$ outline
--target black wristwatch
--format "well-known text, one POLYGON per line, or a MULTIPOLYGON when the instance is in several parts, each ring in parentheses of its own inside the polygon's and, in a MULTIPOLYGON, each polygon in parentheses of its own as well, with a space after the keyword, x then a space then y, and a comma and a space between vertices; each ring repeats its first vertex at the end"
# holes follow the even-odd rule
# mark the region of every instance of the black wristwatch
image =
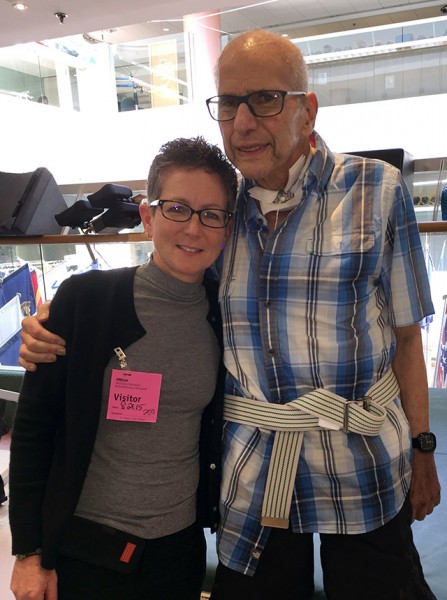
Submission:
POLYGON ((424 432, 419 434, 416 438, 412 438, 412 447, 420 451, 425 453, 429 453, 433 452, 436 448, 436 437, 434 433, 430 432, 424 432))

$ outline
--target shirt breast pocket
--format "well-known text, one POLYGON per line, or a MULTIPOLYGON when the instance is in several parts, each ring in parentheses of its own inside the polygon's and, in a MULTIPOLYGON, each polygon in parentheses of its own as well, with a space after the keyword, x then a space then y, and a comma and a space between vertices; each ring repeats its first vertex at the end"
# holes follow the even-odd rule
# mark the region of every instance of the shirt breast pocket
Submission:
POLYGON ((368 252, 374 247, 375 241, 375 235, 373 231, 368 231, 363 230, 359 231, 353 231, 348 234, 344 233, 330 232, 312 239, 308 239, 307 244, 307 252, 312 255, 319 256, 343 256, 347 254, 363 254, 368 252))
POLYGON ((354 294, 358 301, 362 295, 368 296, 372 290, 372 285, 379 272, 379 253, 374 232, 365 229, 358 231, 353 231, 348 234, 344 233, 333 232, 307 240, 307 249, 309 264, 309 272, 312 278, 318 281, 318 292, 320 299, 334 300, 334 293, 338 303, 351 302, 354 294))

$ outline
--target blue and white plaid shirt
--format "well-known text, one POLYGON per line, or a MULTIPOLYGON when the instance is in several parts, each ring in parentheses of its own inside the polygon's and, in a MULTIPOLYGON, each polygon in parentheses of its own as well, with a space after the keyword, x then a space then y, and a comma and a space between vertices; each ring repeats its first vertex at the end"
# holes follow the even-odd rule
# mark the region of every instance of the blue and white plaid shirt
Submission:
MULTIPOLYGON (((226 391, 230 394, 271 402, 287 403, 315 388, 324 387, 350 400, 360 398, 389 369, 395 350, 394 328, 416 323, 434 312, 412 200, 398 170, 383 162, 331 153, 317 134, 316 151, 304 181, 302 202, 269 237, 266 222, 249 193, 251 182, 246 182, 239 196, 233 235, 225 251, 220 291, 224 327, 225 361, 228 372, 226 391)), ((398 400, 387 407, 388 417, 379 435, 374 437, 327 430, 305 432, 290 515, 294 532, 360 533, 378 528, 397 514, 410 487, 410 434, 407 420, 398 400)), ((270 530, 260 525, 261 508, 273 441, 273 433, 226 421, 224 428, 223 480, 221 496, 222 521, 218 537, 219 558, 223 564, 242 573, 253 574, 270 530)))

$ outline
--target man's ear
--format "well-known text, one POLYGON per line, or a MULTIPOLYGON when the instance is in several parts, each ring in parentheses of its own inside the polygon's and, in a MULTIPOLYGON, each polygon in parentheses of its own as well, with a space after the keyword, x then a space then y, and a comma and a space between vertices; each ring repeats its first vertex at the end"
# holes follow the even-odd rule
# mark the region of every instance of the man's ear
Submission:
POLYGON ((154 217, 153 215, 153 211, 146 202, 142 202, 139 206, 139 210, 141 219, 143 224, 146 235, 150 238, 152 238, 152 222, 154 217))
POLYGON ((306 96, 305 103, 305 107, 307 114, 307 119, 305 125, 305 134, 310 135, 315 127, 316 118, 318 110, 318 100, 316 94, 313 92, 308 92, 306 96))

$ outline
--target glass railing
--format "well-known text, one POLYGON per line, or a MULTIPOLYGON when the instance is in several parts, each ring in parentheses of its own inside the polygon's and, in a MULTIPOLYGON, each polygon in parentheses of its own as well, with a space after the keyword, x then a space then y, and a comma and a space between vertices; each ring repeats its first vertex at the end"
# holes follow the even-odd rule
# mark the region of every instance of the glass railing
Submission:
POLYGON ((52 299, 62 282, 72 275, 95 269, 107 270, 113 268, 143 264, 154 247, 143 233, 131 234, 122 233, 113 235, 84 235, 48 236, 39 239, 31 237, 0 239, 0 279, 2 283, 0 290, 0 366, 17 365, 20 342, 21 319, 26 315, 33 314, 41 302, 52 299))
MULTIPOLYGON (((128 111, 180 105, 191 102, 191 51, 185 32, 116 44, 86 35, 76 36, 0 49, 0 93, 27 100, 79 111, 128 111)), ((396 25, 358 30, 292 40, 302 51, 308 64, 310 89, 316 92, 321 106, 326 106, 447 93, 447 17, 396 25)))
MULTIPOLYGON (((300 49, 306 58, 319 57, 324 61, 324 55, 333 55, 340 54, 342 59, 351 56, 373 54, 377 55, 387 51, 392 52, 407 47, 419 47, 447 43, 447 17, 441 17, 434 19, 428 19, 393 25, 387 25, 380 27, 357 29, 350 31, 296 39, 292 40, 300 49)), ((331 58, 336 59, 336 55, 331 58)))
POLYGON ((317 93, 320 107, 405 98, 447 93, 447 18, 439 18, 392 26, 386 26, 292 40, 303 52, 308 67, 309 77, 309 89, 317 93))
MULTIPOLYGON (((45 299, 51 299, 62 282, 71 275, 93 269, 109 269, 115 267, 137 265, 144 262, 153 248, 152 244, 143 233, 121 233, 114 235, 47 236, 44 240, 38 238, 0 239, 0 277, 4 278, 13 273, 24 275, 21 303, 24 314, 45 299)), ((419 223, 421 238, 426 258, 435 315, 422 323, 422 333, 425 364, 430 387, 441 387, 440 382, 446 387, 447 367, 445 362, 447 333, 445 319, 447 291, 447 221, 419 223)), ((8 331, 5 330, 5 318, 2 316, 2 327, 0 331, 0 365, 17 364, 21 315, 16 306, 15 313, 8 316, 8 331), (14 343, 15 335, 15 355, 6 352, 14 343), (2 346, 4 351, 2 360, 2 346)))
POLYGON ((179 106, 191 101, 190 78, 183 33, 157 38, 147 39, 118 44, 105 43, 87 36, 73 36, 58 40, 27 44, 0 49, 0 93, 26 100, 79 111, 101 110, 113 108, 121 112, 169 106, 179 106), (114 85, 109 84, 114 80, 114 85))

